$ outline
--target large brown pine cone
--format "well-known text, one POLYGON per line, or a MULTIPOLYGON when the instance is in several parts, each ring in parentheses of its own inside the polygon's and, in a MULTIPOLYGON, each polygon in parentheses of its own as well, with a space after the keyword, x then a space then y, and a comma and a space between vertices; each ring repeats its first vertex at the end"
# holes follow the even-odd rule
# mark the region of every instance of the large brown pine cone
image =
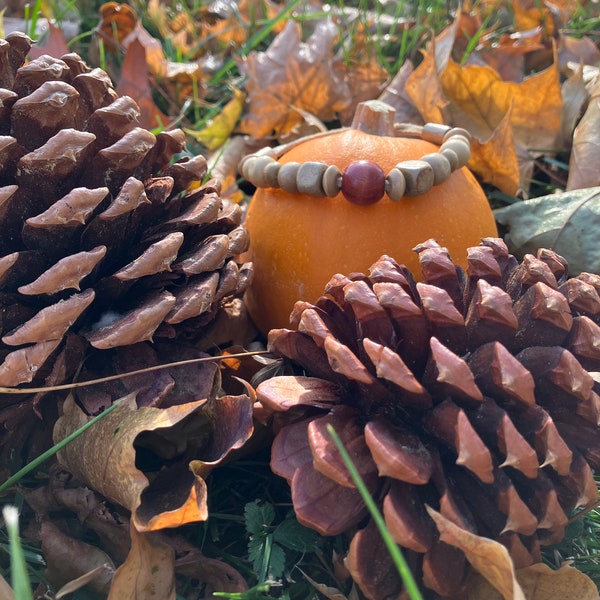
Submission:
POLYGON ((368 599, 396 598, 402 586, 372 522, 365 523, 366 509, 326 430, 329 423, 338 431, 373 496, 378 500, 394 540, 405 548, 416 571, 422 574, 424 585, 445 597, 456 595, 464 581, 466 565, 462 552, 441 542, 424 505, 429 505, 462 528, 505 544, 518 568, 540 560, 540 546, 561 540, 570 510, 598 499, 591 468, 600 468, 600 382, 589 373, 600 370, 600 276, 587 273, 568 279, 566 261, 552 251, 542 250, 518 263, 500 239, 490 238, 468 251, 467 273, 453 264, 446 250, 431 240, 417 247, 422 269, 422 281, 416 284, 408 270, 385 255, 371 267, 369 274, 335 275, 315 305, 299 301, 290 317, 297 330, 272 330, 268 348, 303 368, 303 375, 273 377, 257 386, 259 402, 275 414, 276 434, 272 451, 271 469, 289 480, 298 520, 326 535, 353 533, 346 564, 368 599))
MULTIPOLYGON (((204 157, 186 157, 184 134, 180 129, 154 134, 138 126, 139 108, 130 97, 118 97, 108 76, 100 69, 90 69, 77 54, 64 55, 61 60, 45 56, 23 65, 32 41, 22 34, 12 34, 0 43, 0 386, 68 381, 84 353, 92 363, 99 362, 93 353, 153 340, 194 339, 217 314, 225 302, 243 291, 251 275, 251 264, 239 265, 235 257, 247 247, 247 232, 241 225, 241 208, 219 197, 219 186, 215 181, 200 185, 208 170, 204 157)), ((25 411, 21 397, 0 395, 0 421, 5 424, 25 411)))

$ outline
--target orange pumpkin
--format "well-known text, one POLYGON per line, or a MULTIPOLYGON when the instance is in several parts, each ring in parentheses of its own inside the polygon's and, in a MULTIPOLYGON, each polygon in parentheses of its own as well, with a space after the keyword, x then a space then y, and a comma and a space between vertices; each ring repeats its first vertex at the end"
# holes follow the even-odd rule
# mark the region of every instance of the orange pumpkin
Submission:
MULTIPOLYGON (((248 258, 254 262, 254 280, 246 295, 247 307, 258 328, 266 334, 271 328, 288 327, 290 313, 297 299, 314 303, 333 274, 365 270, 384 253, 418 273, 419 262, 413 247, 432 237, 448 249, 456 263, 466 265, 466 248, 479 244, 481 237, 497 236, 496 224, 486 196, 470 171, 463 167, 452 172, 446 180, 425 193, 392 201, 386 192, 378 202, 366 205, 349 202, 342 191, 331 197, 288 192, 278 187, 259 187, 251 200, 245 222, 250 238, 248 258)), ((362 103, 351 127, 303 139, 277 159, 280 164, 318 162, 337 166, 342 173, 352 163, 362 160, 370 161, 387 173, 401 161, 414 160, 439 150, 438 146, 422 139, 395 136, 393 129, 393 109, 381 103, 362 103)))

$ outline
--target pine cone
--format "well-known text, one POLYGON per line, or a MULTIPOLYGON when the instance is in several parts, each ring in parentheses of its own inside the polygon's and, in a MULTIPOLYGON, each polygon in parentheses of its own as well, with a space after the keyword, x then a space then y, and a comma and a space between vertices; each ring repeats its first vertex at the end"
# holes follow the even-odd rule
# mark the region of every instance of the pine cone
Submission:
POLYGON ((366 509, 327 431, 331 423, 346 446, 372 495, 378 500, 394 540, 407 550, 411 564, 422 574, 424 585, 448 598, 459 592, 466 573, 466 559, 459 550, 441 542, 424 506, 429 505, 465 530, 502 542, 519 568, 540 561, 540 547, 562 539, 570 510, 598 499, 591 468, 600 468, 600 384, 588 371, 600 371, 600 276, 587 273, 568 279, 566 261, 552 251, 542 250, 518 263, 500 239, 490 238, 469 250, 467 273, 453 264, 446 249, 431 240, 416 248, 422 268, 422 282, 416 283, 408 270, 386 255, 371 266, 369 274, 334 275, 317 303, 297 302, 290 319, 297 330, 277 329, 269 334, 269 349, 302 368, 304 375, 275 377, 261 382, 257 389, 259 402, 275 415, 276 436, 273 443, 271 468, 289 481, 298 520, 325 535, 354 533, 345 563, 368 599, 396 598, 402 586, 372 521, 365 526, 366 509))
MULTIPOLYGON (((140 109, 130 97, 118 97, 108 76, 101 69, 90 69, 76 53, 57 59, 45 55, 23 66, 32 41, 22 34, 12 34, 0 42, 0 266, 0 386, 62 382, 69 379, 84 353, 94 362, 94 353, 159 338, 167 340, 197 337, 229 298, 241 293, 251 277, 251 264, 239 265, 234 258, 247 248, 247 233, 241 224, 241 208, 219 197, 219 184, 213 181, 200 185, 208 170, 205 158, 184 156, 185 142, 182 130, 168 130, 155 135, 137 125, 140 109)), ((14 404, 15 398, 5 396, 0 405, 14 404)))

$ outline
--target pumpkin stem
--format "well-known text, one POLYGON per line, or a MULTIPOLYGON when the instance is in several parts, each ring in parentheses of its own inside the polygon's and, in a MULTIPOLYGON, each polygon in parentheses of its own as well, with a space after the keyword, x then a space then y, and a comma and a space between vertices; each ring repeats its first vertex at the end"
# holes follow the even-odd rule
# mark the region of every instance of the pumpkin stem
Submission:
POLYGON ((394 119, 396 111, 393 107, 379 100, 368 100, 358 104, 352 121, 351 128, 356 129, 369 134, 381 136, 394 136, 394 119))

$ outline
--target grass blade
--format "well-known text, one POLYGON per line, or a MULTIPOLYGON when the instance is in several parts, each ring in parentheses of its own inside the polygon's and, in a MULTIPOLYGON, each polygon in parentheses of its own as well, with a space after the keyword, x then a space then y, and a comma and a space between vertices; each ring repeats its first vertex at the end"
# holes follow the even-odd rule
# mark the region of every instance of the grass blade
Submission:
POLYGON ((32 592, 27 571, 25 559, 19 534, 19 515, 18 510, 15 506, 7 505, 3 507, 3 515, 9 535, 10 551, 11 581, 16 600, 33 600, 32 592))
POLYGON ((382 537, 388 551, 403 581, 407 592, 411 600, 424 600, 410 570, 399 547, 393 539, 386 525, 383 517, 366 487, 362 479, 334 428, 329 424, 327 429, 340 453, 345 465, 348 470, 382 537))
POLYGON ((117 401, 101 413, 93 418, 81 427, 59 442, 26 465, 0 485, 0 494, 16 483, 27 474, 38 467, 47 460, 53 456, 72 441, 84 432, 106 416, 116 408, 121 403, 117 401))

